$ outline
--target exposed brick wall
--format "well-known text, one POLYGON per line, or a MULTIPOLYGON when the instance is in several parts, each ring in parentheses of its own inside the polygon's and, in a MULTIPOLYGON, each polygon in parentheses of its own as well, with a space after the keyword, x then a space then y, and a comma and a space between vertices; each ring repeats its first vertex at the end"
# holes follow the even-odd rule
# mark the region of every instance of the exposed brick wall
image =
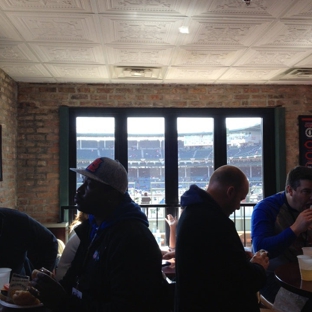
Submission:
POLYGON ((7 75, 0 69, 0 124, 2 128, 2 173, 3 181, 0 181, 0 207, 16 208, 16 201, 17 197, 16 186, 16 173, 17 169, 16 162, 17 127, 17 107, 16 103, 17 95, 17 84, 7 75))
POLYGON ((18 97, 18 173, 17 177, 18 187, 18 209, 26 212, 42 222, 58 222, 59 174, 59 124, 58 109, 60 105, 87 107, 169 107, 190 108, 209 107, 213 108, 230 107, 238 108, 251 107, 286 107, 286 133, 287 145, 286 162, 287 170, 298 164, 298 115, 312 114, 312 86, 236 85, 139 85, 63 84, 40 84, 18 83, 19 88, 18 97))

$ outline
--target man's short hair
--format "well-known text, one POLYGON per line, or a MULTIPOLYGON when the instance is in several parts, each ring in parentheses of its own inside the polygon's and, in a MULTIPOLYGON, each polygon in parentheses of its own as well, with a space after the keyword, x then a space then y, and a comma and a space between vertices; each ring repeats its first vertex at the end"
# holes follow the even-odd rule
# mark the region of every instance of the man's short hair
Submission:
POLYGON ((289 172, 287 176, 285 188, 286 187, 289 185, 292 189, 296 190, 300 185, 300 181, 303 180, 308 180, 312 181, 312 168, 304 166, 297 166, 289 172))

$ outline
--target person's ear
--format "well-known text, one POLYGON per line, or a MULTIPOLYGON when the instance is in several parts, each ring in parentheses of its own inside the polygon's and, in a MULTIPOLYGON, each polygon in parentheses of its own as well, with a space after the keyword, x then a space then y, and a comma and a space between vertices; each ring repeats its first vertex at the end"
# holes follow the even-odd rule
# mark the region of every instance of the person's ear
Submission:
POLYGON ((289 185, 287 185, 286 188, 286 193, 289 193, 292 197, 293 193, 293 188, 289 185))
POLYGON ((235 194, 235 190, 234 186, 229 186, 227 190, 227 194, 229 198, 232 198, 235 194))

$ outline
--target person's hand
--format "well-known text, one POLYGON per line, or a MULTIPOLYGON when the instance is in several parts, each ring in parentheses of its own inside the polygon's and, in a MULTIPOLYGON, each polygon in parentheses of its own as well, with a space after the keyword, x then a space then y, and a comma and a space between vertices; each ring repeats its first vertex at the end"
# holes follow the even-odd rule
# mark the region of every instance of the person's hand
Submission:
POLYGON ((169 226, 171 226, 176 225, 177 221, 177 218, 172 216, 171 214, 168 214, 166 219, 165 219, 169 226))
POLYGON ((249 258, 249 260, 253 257, 253 253, 250 251, 245 250, 245 254, 248 260, 249 258))
POLYGON ((161 250, 161 252, 162 256, 163 256, 169 252, 166 250, 161 250))
POLYGON ((258 251, 253 255, 253 256, 250 261, 250 262, 255 263, 257 263, 263 266, 263 267, 266 271, 269 265, 269 261, 268 252, 262 249, 258 251))
POLYGON ((54 273, 43 267, 38 270, 36 269, 33 270, 31 275, 31 279, 34 279, 39 272, 44 273, 51 277, 55 279, 55 277, 54 273))
POLYGON ((170 251, 172 252, 168 252, 164 254, 163 255, 163 259, 168 260, 174 258, 175 258, 175 251, 170 251))
POLYGON ((66 299, 67 295, 63 287, 52 277, 40 270, 36 275, 30 282, 30 286, 28 290, 31 294, 38 298, 47 308, 53 309, 57 309, 64 300, 66 299))
POLYGON ((294 233, 298 236, 301 233, 305 231, 310 228, 311 228, 312 224, 312 209, 306 209, 299 214, 296 220, 290 228, 291 228, 294 233))

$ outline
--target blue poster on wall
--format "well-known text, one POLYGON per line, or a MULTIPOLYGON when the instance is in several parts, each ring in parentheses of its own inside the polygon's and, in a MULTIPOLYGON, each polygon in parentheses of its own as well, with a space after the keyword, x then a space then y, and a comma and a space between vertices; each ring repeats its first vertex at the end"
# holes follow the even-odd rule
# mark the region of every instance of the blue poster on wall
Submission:
POLYGON ((312 116, 306 116, 300 115, 302 116, 298 116, 299 120, 299 164, 305 166, 312 167, 312 116))

